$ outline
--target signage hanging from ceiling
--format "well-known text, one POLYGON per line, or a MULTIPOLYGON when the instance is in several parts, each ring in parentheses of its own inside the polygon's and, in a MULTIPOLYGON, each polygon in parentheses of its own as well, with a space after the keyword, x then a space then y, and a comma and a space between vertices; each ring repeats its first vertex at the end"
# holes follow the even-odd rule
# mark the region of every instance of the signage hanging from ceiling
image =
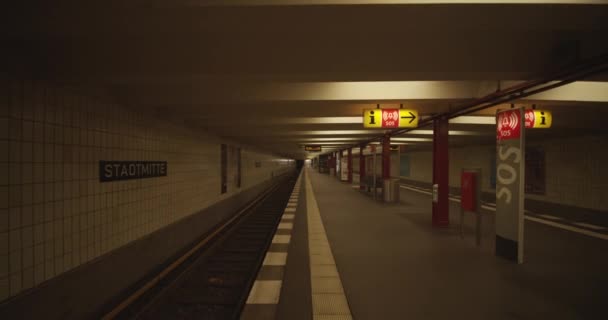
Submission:
POLYGON ((322 151, 322 147, 320 146, 311 146, 307 145, 306 147, 305 145, 305 151, 312 152, 320 152, 322 151))
POLYGON ((497 141, 516 139, 520 138, 521 134, 521 129, 522 124, 520 120, 520 109, 512 109, 514 110, 509 110, 498 113, 496 122, 497 126, 497 141))
POLYGON ((552 115, 550 111, 542 110, 525 110, 525 128, 550 128, 552 124, 552 115))
POLYGON ((417 110, 405 109, 365 109, 363 115, 363 123, 365 128, 410 128, 418 126, 419 118, 417 110))

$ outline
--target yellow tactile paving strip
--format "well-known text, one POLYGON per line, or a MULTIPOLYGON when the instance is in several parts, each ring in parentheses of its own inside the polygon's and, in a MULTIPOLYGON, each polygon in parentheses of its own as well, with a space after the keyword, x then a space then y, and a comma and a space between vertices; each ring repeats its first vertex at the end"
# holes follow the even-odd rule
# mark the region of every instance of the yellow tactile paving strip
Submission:
POLYGON ((306 199, 308 230, 310 264, 313 311, 313 320, 330 319, 352 319, 352 317, 335 262, 325 231, 318 207, 307 172, 305 176, 306 199))

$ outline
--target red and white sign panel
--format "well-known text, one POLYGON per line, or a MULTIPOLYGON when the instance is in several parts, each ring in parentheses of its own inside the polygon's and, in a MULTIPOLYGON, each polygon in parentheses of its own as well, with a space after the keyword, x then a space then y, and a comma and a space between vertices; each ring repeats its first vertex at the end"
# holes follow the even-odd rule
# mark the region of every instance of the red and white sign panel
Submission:
POLYGON ((524 116, 525 114, 525 128, 550 128, 552 124, 552 115, 550 111, 544 110, 526 110, 524 116))
POLYGON ((520 138, 521 132, 521 110, 516 109, 514 110, 510 110, 499 112, 497 115, 497 141, 503 140, 516 139, 520 138))
POLYGON ((533 128, 535 121, 535 117, 534 110, 526 110, 524 116, 525 114, 525 128, 533 128))
POLYGON ((385 128, 398 128, 399 126, 399 109, 382 109, 382 127, 385 128))

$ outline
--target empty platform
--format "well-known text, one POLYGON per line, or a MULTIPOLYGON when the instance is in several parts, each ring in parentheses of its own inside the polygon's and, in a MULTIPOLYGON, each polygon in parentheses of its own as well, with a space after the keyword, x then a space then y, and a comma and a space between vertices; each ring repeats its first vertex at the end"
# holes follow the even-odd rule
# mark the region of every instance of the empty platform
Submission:
POLYGON ((529 221, 526 222, 526 263, 518 265, 495 256, 492 250, 493 220, 488 213, 484 214, 482 246, 477 248, 472 235, 465 227, 465 239, 460 238, 456 203, 451 204, 452 225, 447 228, 431 228, 430 196, 403 189, 400 204, 386 204, 375 201, 331 176, 317 173, 310 169, 305 172, 300 201, 295 214, 294 225, 276 316, 280 319, 425 319, 465 318, 472 319, 524 319, 542 317, 557 319, 598 318, 606 297, 607 271, 608 264, 603 256, 608 250, 606 241, 529 221), (319 243, 323 242, 325 233, 332 257, 319 259, 319 243), (334 278, 318 285, 319 270, 334 278), (339 295, 325 296, 331 299, 319 300, 326 292, 343 293, 346 301, 340 300, 339 295), (336 274, 332 273, 334 262, 336 274))

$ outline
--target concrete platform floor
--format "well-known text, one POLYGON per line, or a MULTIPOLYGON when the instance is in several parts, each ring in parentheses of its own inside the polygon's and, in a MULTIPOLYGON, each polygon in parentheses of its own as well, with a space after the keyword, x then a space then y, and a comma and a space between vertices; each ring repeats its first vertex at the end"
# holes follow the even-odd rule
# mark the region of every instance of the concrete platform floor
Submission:
MULTIPOLYGON (((334 178, 308 170, 321 216, 350 308, 354 319, 536 319, 540 317, 555 319, 593 319, 604 318, 604 304, 608 297, 608 241, 594 238, 530 221, 525 224, 525 248, 526 262, 520 266, 493 255, 493 216, 484 214, 484 235, 482 248, 475 247, 472 226, 473 219, 467 219, 468 226, 465 240, 460 238, 458 225, 458 203, 451 203, 451 227, 443 229, 432 228, 430 222, 430 196, 403 189, 400 204, 384 204, 373 200, 334 178)), ((294 240, 291 244, 279 306, 278 319, 310 319, 310 287, 302 278, 310 279, 306 249, 306 224, 304 215, 298 215, 295 220, 294 240)))

